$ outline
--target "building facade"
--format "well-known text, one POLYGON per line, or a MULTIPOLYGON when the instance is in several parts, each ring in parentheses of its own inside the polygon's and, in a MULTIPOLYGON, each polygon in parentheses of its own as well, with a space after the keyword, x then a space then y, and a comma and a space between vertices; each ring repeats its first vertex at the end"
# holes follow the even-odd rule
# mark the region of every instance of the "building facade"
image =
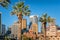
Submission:
POLYGON ((2 24, 2 34, 3 36, 6 32, 6 25, 2 24))
POLYGON ((30 16, 30 22, 38 24, 38 16, 37 15, 34 15, 30 16))
MULTIPOLYGON (((49 26, 48 28, 47 26, 46 33, 46 40, 60 40, 60 26, 59 28, 53 23, 52 22, 49 26)), ((44 38, 43 34, 40 34, 39 40, 44 40, 44 38)))
POLYGON ((32 28, 30 28, 33 32, 38 33, 38 16, 34 15, 32 16, 30 16, 30 22, 32 22, 31 27, 32 28))
MULTIPOLYGON (((14 38, 18 37, 18 34, 20 37, 19 33, 20 29, 19 27, 20 25, 18 21, 14 23, 11 27, 11 36, 12 34, 14 38)), ((26 28, 26 19, 22 19, 22 29, 26 28)))
POLYGON ((2 28, 1 21, 1 12, 0 15, 0 36, 1 34, 1 29, 2 31, 1 26, 2 28))
POLYGON ((27 28, 27 23, 26 19, 22 19, 22 29, 27 28))
POLYGON ((32 31, 38 34, 38 24, 34 23, 33 25, 32 23, 31 29, 32 31))

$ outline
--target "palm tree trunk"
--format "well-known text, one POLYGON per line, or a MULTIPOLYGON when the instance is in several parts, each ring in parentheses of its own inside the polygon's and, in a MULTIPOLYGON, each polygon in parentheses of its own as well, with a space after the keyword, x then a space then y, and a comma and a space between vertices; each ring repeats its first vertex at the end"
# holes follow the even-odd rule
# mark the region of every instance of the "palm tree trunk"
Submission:
POLYGON ((43 22, 42 25, 42 32, 44 36, 44 40, 46 40, 46 22, 43 22))
POLYGON ((45 31, 44 36, 45 40, 46 40, 46 22, 44 22, 44 29, 45 31))
POLYGON ((19 24, 18 35, 18 40, 21 40, 21 35, 22 23, 22 13, 21 11, 18 15, 19 24))

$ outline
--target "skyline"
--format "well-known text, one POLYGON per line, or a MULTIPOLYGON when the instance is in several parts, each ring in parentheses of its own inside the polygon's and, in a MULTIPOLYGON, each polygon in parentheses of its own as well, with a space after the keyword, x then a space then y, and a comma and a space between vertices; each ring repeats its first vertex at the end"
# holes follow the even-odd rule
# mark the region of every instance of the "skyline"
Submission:
MULTIPOLYGON (((29 5, 31 11, 31 15, 38 15, 39 17, 44 13, 46 13, 50 16, 56 19, 56 24, 59 25, 60 25, 60 20, 59 22, 60 19, 59 18, 60 8, 60 4, 59 6, 60 2, 59 0, 48 0, 50 1, 46 0, 24 0, 25 4, 25 5, 29 5)), ((1 6, 0 7, 0 12, 2 12, 2 24, 5 24, 7 27, 11 25, 16 21, 17 21, 17 17, 15 15, 13 16, 10 15, 10 13, 12 9, 12 5, 16 4, 14 3, 19 1, 15 0, 17 1, 11 0, 11 5, 10 3, 8 9, 6 9, 1 6)), ((29 20, 30 22, 29 17, 23 17, 26 18, 28 23, 26 24, 29 24, 29 20)), ((41 26, 40 25, 40 22, 39 25, 40 27, 38 28, 40 29, 41 26)))

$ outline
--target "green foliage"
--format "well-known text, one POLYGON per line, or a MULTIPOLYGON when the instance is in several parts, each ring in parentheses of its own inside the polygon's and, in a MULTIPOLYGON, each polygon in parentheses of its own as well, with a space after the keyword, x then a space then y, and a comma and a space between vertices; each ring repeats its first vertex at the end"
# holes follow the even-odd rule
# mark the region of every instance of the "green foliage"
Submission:
POLYGON ((10 3, 10 0, 1 0, 0 3, 0 5, 6 8, 7 8, 9 3, 10 3))
POLYGON ((8 38, 8 35, 7 37, 6 35, 4 40, 10 40, 12 39, 8 38))
POLYGON ((47 14, 43 14, 40 18, 39 21, 42 22, 47 22, 47 14))
POLYGON ((47 19, 48 23, 50 22, 54 22, 55 19, 50 17, 49 15, 47 19))
POLYGON ((30 14, 29 6, 28 5, 24 5, 24 2, 18 2, 17 4, 13 6, 13 11, 11 13, 13 16, 15 14, 16 15, 21 12, 22 12, 22 16, 29 16, 30 14))
POLYGON ((34 39, 26 36, 27 35, 22 35, 22 40, 32 40, 34 39))
POLYGON ((56 19, 52 18, 46 14, 44 14, 40 17, 39 21, 43 24, 41 25, 45 27, 42 27, 42 28, 41 32, 44 33, 46 32, 46 27, 47 23, 54 22, 54 20, 56 19))
POLYGON ((51 22, 51 17, 49 15, 47 21, 50 22, 51 22))
POLYGON ((49 22, 47 23, 51 22, 54 22, 55 19, 50 17, 51 16, 49 16, 46 14, 48 13, 44 14, 40 17, 39 21, 42 22, 49 22))

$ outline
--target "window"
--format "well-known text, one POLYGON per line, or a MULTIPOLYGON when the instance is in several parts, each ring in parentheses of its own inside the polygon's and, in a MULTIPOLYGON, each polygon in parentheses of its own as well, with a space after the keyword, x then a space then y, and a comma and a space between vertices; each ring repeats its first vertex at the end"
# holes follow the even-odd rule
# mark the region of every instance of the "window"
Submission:
POLYGON ((59 38, 56 39, 59 40, 59 38))

